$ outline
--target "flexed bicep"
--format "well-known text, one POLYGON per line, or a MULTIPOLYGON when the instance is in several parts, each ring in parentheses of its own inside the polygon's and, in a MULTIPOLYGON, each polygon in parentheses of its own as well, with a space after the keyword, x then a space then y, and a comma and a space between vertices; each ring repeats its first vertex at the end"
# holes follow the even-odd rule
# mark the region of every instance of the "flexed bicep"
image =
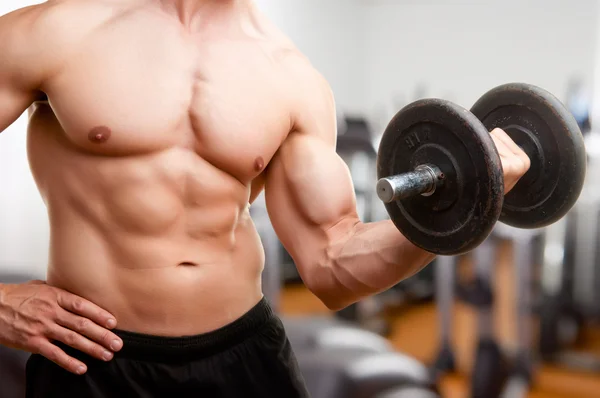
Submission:
POLYGON ((332 240, 340 239, 339 232, 348 228, 336 228, 342 223, 353 223, 358 221, 354 190, 349 170, 330 143, 326 143, 317 136, 298 134, 291 135, 282 146, 270 165, 265 188, 268 211, 274 227, 282 243, 294 260, 305 282, 313 268, 320 265, 332 240))

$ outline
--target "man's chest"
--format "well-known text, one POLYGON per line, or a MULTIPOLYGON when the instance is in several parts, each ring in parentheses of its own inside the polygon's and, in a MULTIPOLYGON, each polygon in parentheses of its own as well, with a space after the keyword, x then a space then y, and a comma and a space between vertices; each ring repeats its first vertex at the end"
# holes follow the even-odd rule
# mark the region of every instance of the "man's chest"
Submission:
POLYGON ((201 157, 242 180, 250 180, 260 173, 268 163, 290 130, 290 84, 283 69, 257 44, 250 41, 236 41, 204 44, 185 42, 178 37, 167 33, 160 41, 129 35, 108 35, 91 40, 89 45, 67 60, 63 69, 45 88, 55 113, 69 139, 82 149, 102 155, 121 156, 144 154, 178 146, 192 149, 201 157))

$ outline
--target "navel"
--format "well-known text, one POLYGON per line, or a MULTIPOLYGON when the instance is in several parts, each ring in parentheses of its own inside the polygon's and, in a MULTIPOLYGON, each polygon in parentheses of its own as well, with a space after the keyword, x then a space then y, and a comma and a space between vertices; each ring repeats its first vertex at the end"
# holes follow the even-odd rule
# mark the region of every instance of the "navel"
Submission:
POLYGON ((94 128, 88 133, 88 138, 91 142, 100 144, 105 142, 109 139, 111 135, 111 131, 108 127, 104 126, 99 126, 94 128))
POLYGON ((255 171, 257 171, 258 172, 263 170, 265 166, 265 163, 263 158, 259 156, 255 159, 254 166, 255 171))

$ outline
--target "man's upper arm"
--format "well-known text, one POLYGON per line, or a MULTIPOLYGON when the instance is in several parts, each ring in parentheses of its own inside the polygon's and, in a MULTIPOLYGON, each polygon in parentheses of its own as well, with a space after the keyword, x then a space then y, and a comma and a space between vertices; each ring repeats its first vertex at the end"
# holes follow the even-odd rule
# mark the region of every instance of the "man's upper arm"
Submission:
POLYGON ((39 91, 44 80, 51 72, 52 68, 61 55, 59 49, 55 47, 52 38, 53 32, 46 16, 49 6, 45 3, 43 4, 22 8, 0 17, 0 87, 0 133, 11 124, 31 105, 39 91))
POLYGON ((299 91, 294 102, 293 129, 269 165, 265 189, 267 206, 274 228, 283 244, 294 260, 305 283, 311 276, 311 272, 320 265, 326 265, 330 242, 343 238, 348 231, 348 226, 358 222, 354 190, 350 174, 346 165, 335 151, 337 133, 335 103, 329 84, 310 67, 302 77, 299 91))

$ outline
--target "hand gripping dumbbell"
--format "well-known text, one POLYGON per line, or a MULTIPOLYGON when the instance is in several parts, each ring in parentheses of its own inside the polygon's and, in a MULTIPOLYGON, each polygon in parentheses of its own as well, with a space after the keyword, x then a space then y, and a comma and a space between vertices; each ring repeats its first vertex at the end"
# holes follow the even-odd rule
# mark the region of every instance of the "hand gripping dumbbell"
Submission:
POLYGON ((545 227, 563 217, 575 203, 582 189, 586 170, 586 156, 583 138, 575 119, 556 97, 539 87, 518 83, 498 86, 484 94, 469 111, 451 102, 440 99, 424 99, 409 104, 397 113, 386 128, 379 146, 377 164, 377 194, 384 203, 391 220, 407 239, 424 250, 441 255, 456 255, 470 251, 486 239, 497 221, 516 227, 529 229, 545 227), (502 129, 525 151, 531 161, 530 169, 508 194, 504 196, 504 182, 501 161, 489 132, 498 127, 502 129))

